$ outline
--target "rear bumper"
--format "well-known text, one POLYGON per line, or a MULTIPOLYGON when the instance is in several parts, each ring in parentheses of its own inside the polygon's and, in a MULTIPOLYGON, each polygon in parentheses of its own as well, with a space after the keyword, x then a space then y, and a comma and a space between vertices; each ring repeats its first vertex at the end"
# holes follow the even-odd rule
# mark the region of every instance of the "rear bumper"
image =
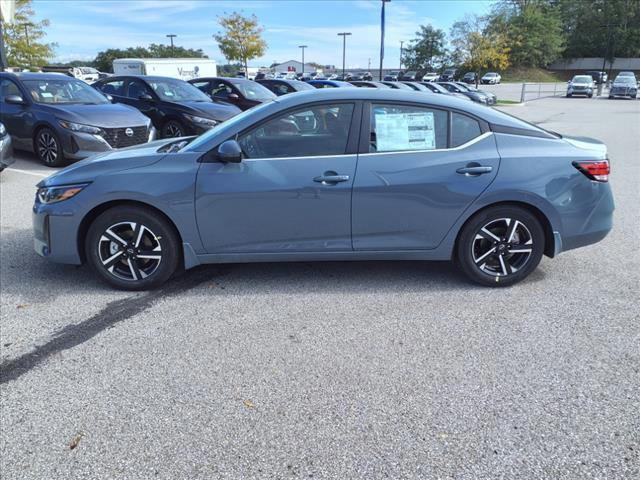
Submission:
POLYGON ((4 138, 0 139, 0 168, 5 168, 14 163, 15 159, 13 155, 13 150, 10 136, 6 135, 4 138))

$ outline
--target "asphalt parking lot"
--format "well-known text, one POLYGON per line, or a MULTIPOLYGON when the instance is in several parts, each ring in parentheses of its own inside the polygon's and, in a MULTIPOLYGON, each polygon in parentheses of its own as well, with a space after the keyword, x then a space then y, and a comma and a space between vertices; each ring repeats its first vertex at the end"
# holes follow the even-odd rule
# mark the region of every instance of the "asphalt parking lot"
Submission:
POLYGON ((49 264, 33 252, 30 213, 37 180, 52 171, 38 165, 33 157, 22 154, 14 166, 0 175, 0 303, 1 470, 3 479, 160 478, 166 479, 263 478, 468 478, 631 479, 640 476, 640 371, 639 256, 640 101, 548 97, 522 106, 503 107, 508 112, 561 133, 596 137, 607 143, 612 164, 611 181, 617 205, 614 231, 601 243, 544 260, 528 280, 509 289, 488 289, 471 285, 448 263, 395 262, 267 264, 210 266, 192 270, 156 292, 134 294, 114 291, 102 284, 88 268, 49 264))

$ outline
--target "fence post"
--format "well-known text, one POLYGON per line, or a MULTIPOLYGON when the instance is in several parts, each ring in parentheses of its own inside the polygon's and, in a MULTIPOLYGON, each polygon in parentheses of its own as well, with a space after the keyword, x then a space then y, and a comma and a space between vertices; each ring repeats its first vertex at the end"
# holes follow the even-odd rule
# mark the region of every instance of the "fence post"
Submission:
POLYGON ((554 91, 553 96, 555 97, 556 95, 557 83, 554 82, 554 91))
POLYGON ((520 103, 524 103, 525 99, 526 83, 523 82, 522 87, 520 102, 520 103))
POLYGON ((538 96, 538 100, 541 96, 541 89, 542 85, 543 84, 539 83, 538 96))

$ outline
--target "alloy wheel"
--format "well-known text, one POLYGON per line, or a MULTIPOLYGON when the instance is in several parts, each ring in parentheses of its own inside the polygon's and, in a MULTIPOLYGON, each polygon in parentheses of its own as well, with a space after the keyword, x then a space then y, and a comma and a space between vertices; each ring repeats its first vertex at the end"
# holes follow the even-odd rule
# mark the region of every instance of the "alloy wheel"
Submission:
POLYGON ((158 268, 162 260, 162 250, 159 239, 151 229, 141 223, 131 222, 121 222, 111 226, 103 232, 98 242, 98 255, 104 269, 119 279, 129 281, 137 281, 142 280, 153 274, 158 268))
POLYGON ((534 247, 532 234, 525 224, 521 221, 510 218, 500 218, 491 221, 478 230, 472 243, 471 252, 473 261, 478 269, 487 274, 497 277, 510 275, 523 268, 530 258, 534 247))
POLYGON ((166 127, 167 138, 168 137, 180 137, 184 136, 181 126, 174 122, 170 122, 166 127))
POLYGON ((58 147, 57 142, 54 136, 48 132, 44 132, 39 135, 38 140, 38 152, 41 158, 45 163, 49 164, 56 163, 58 156, 58 147))

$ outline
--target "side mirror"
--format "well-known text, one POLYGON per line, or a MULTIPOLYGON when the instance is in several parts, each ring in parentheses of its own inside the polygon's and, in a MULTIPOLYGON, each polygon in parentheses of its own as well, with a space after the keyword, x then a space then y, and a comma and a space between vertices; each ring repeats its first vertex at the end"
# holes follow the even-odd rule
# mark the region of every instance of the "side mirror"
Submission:
POLYGON ((25 105, 26 103, 22 97, 18 95, 7 95, 5 98, 5 102, 9 104, 21 105, 25 105))
POLYGON ((138 98, 140 99, 138 100, 149 101, 153 101, 153 97, 151 95, 147 94, 141 94, 138 98))
POLYGON ((240 146, 236 140, 228 140, 219 145, 217 152, 217 160, 227 163, 240 163, 242 160, 242 151, 240 146))
POLYGON ((232 100, 238 100, 239 98, 238 94, 232 93, 228 95, 228 98, 232 100))
POLYGON ((109 102, 113 103, 114 99, 113 98, 110 94, 105 94, 105 96, 109 102))

